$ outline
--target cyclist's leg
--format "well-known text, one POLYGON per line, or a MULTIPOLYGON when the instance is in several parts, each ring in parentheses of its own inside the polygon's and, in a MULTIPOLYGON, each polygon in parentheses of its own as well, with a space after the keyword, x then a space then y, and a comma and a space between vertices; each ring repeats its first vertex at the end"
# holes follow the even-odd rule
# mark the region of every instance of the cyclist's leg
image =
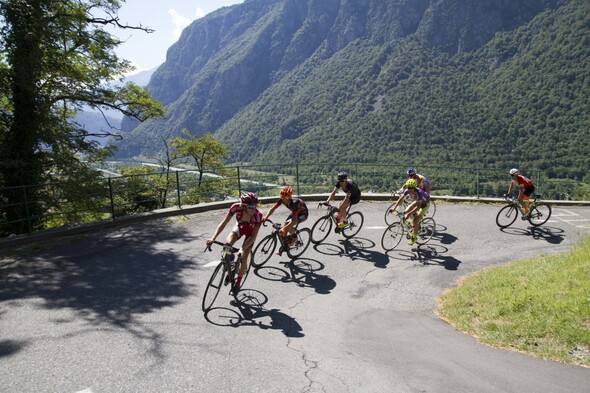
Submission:
POLYGON ((346 218, 346 213, 350 205, 350 194, 347 193, 342 201, 339 206, 339 211, 337 216, 336 217, 336 221, 338 222, 344 218, 345 216, 346 218))
POLYGON ((530 210, 530 201, 529 199, 534 190, 534 185, 533 187, 525 188, 522 194, 522 202, 521 204, 526 214, 528 214, 530 210))

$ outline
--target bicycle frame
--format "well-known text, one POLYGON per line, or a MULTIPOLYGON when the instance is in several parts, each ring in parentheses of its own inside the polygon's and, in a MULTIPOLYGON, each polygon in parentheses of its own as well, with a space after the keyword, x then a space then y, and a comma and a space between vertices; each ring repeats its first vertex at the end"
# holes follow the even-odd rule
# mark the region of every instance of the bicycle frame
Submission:
MULTIPOLYGON (((311 240, 314 244, 318 244, 325 240, 334 225, 338 225, 335 216, 339 209, 336 206, 324 203, 318 204, 318 208, 325 206, 328 211, 315 222, 311 230, 312 235, 311 240)), ((348 206, 344 220, 346 223, 345 227, 337 231, 340 233, 346 238, 350 238, 356 235, 360 230, 364 222, 364 218, 361 212, 359 211, 350 212, 352 205, 348 206)))
MULTIPOLYGON (((381 240, 384 250, 389 251, 393 250, 400 243, 402 238, 410 239, 410 235, 413 230, 413 225, 412 221, 404 219, 402 211, 397 213, 398 220, 389 225, 384 232, 381 240)), ((432 217, 422 217, 419 222, 416 244, 419 246, 428 243, 434 235, 436 230, 436 223, 432 217)))
POLYGON ((269 218, 267 221, 273 225, 273 231, 262 239, 256 246, 252 253, 251 262, 250 264, 256 268, 262 267, 270 258, 273 254, 279 242, 281 250, 286 252, 289 258, 293 259, 297 258, 303 254, 309 245, 309 240, 311 236, 311 231, 307 228, 298 229, 296 225, 295 230, 295 235, 289 235, 296 237, 296 240, 290 247, 287 241, 287 236, 284 237, 280 234, 281 224, 272 222, 269 218))
POLYGON ((529 223, 534 226, 540 226, 549 220, 552 212, 551 206, 545 202, 539 201, 541 195, 535 194, 533 198, 529 200, 529 212, 525 213, 518 199, 512 195, 505 198, 508 204, 501 208, 496 217, 496 224, 501 228, 506 228, 514 223, 518 216, 519 212, 523 220, 528 220, 529 223))
MULTIPOLYGON (((222 286, 230 284, 230 294, 234 292, 235 288, 235 278, 242 262, 241 258, 232 266, 230 259, 232 255, 238 253, 239 249, 227 244, 216 241, 214 243, 223 247, 220 256, 220 261, 215 268, 210 278, 204 293, 202 303, 202 308, 203 312, 208 312, 212 307, 217 298, 222 286)), ((242 279, 242 286, 250 270, 248 269, 242 279)), ((211 251, 211 245, 208 245, 205 250, 211 251)))

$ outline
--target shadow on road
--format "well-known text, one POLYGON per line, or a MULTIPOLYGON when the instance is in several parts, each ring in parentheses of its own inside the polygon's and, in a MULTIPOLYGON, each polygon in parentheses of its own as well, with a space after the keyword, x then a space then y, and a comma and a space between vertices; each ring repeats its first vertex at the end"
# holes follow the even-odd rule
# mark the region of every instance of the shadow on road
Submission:
POLYGON ((336 285, 335 281, 328 276, 317 274, 316 272, 324 269, 324 264, 316 260, 305 258, 300 258, 292 261, 280 262, 284 267, 268 266, 266 265, 255 270, 255 274, 262 279, 273 281, 287 282, 294 282, 299 286, 313 288, 318 294, 329 294, 336 285))
MULTIPOLYGON (((18 262, 0 266, 0 302, 16 302, 20 299, 39 298, 43 300, 42 307, 48 309, 70 309, 76 316, 53 321, 57 324, 83 320, 93 326, 104 324, 125 330, 140 339, 151 341, 150 352, 159 357, 159 335, 136 321, 136 316, 174 305, 191 293, 181 278, 183 271, 194 267, 194 261, 188 256, 180 255, 159 245, 163 243, 186 243, 195 237, 179 228, 160 230, 160 221, 122 228, 109 233, 96 233, 64 242, 44 246, 44 250, 35 251, 19 258, 18 262)), ((2 342, 0 346, 0 353, 5 354, 16 351, 27 343, 2 342)))
POLYGON ((352 260, 363 260, 373 263, 375 267, 381 268, 385 268, 389 262, 388 256, 383 252, 379 252, 371 250, 376 247, 376 244, 371 240, 364 238, 353 238, 341 240, 339 245, 328 243, 322 243, 314 246, 314 249, 318 252, 327 255, 332 255, 345 256, 352 260))
POLYGON ((231 303, 236 309, 221 307, 211 308, 205 315, 205 319, 214 325, 232 327, 253 326, 265 329, 281 330, 285 336, 295 338, 304 337, 301 326, 294 318, 282 312, 278 309, 264 309, 263 305, 268 301, 267 296, 260 291, 248 289, 241 290, 231 303))
POLYGON ((511 227, 500 229, 503 232, 510 235, 525 236, 529 236, 536 240, 542 240, 548 243, 553 244, 559 244, 564 241, 565 237, 563 229, 555 227, 542 226, 540 227, 530 226, 525 229, 521 228, 511 227))

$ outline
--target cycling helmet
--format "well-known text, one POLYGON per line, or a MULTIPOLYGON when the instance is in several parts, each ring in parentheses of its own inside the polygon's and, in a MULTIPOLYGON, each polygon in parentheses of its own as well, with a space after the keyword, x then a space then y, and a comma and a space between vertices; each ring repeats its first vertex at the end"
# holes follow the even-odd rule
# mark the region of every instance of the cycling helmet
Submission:
POLYGON ((349 175, 345 172, 343 171, 338 173, 338 179, 339 181, 344 180, 346 180, 348 176, 349 175))
POLYGON ((258 199, 254 193, 248 192, 244 192, 240 197, 240 201, 245 204, 248 205, 255 205, 258 203, 258 199))
POLYGON ((519 170, 515 168, 512 168, 509 172, 510 175, 513 175, 518 174, 519 170))
POLYGON ((417 173, 415 168, 411 167, 409 168, 407 168, 407 173, 408 175, 412 175, 417 173))
POLYGON ((288 186, 284 186, 286 187, 281 188, 280 193, 280 197, 283 198, 289 198, 291 197, 293 192, 292 187, 288 186))
POLYGON ((406 181, 405 186, 408 188, 416 188, 417 186, 417 181, 413 179, 410 179, 406 181))

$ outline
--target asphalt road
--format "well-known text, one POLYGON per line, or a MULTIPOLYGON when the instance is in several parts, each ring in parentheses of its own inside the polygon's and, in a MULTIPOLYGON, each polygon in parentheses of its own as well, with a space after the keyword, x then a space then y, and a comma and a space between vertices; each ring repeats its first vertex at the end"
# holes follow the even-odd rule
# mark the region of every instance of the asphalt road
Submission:
MULTIPOLYGON (((251 274, 235 302, 224 291, 208 315, 201 312, 201 298, 219 252, 204 252, 204 243, 226 211, 192 214, 185 219, 160 220, 62 239, 14 253, 0 260, 0 392, 359 392, 590 392, 590 369, 541 360, 527 355, 480 345, 474 338, 456 331, 435 316, 436 297, 467 274, 520 258, 566 251, 584 234, 590 234, 590 207, 554 207, 553 218, 542 228, 534 229, 521 220, 502 232, 494 225, 499 205, 439 204, 435 217, 438 233, 431 243, 417 250, 402 243, 398 250, 384 254, 380 244, 386 202, 365 202, 358 205, 365 216, 364 228, 352 241, 331 233, 325 243, 309 249, 302 259, 292 262, 277 256, 255 274, 251 274)), ((320 213, 313 208, 307 226, 311 226, 320 213)), ((285 209, 276 211, 274 219, 286 216, 285 209)), ((271 230, 264 227, 260 238, 271 230)))

